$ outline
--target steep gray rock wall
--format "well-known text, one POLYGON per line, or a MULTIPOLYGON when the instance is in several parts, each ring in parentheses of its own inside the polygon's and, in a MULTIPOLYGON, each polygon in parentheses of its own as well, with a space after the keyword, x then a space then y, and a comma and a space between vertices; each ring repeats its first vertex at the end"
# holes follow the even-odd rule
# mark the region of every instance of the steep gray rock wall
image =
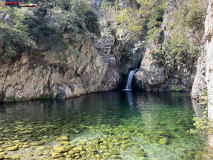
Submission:
MULTIPOLYGON (((108 1, 100 0, 90 0, 92 8, 96 9, 99 19, 101 29, 101 33, 102 37, 95 42, 94 44, 97 49, 99 54, 104 55, 109 55, 114 54, 116 55, 117 63, 119 60, 120 64, 121 76, 121 82, 119 86, 119 88, 124 88, 126 85, 127 80, 130 70, 137 69, 140 67, 140 64, 145 51, 141 47, 141 46, 143 42, 146 37, 146 30, 145 28, 142 32, 141 39, 140 37, 139 41, 135 40, 126 40, 126 38, 120 38, 118 34, 117 35, 115 31, 117 30, 118 26, 111 17, 115 16, 115 15, 108 13, 104 13, 100 8, 102 2, 108 2, 113 4, 116 0, 106 0, 108 1), (110 30, 112 30, 114 34, 109 34, 109 26, 107 25, 110 25, 110 30)), ((121 8, 129 7, 129 6, 133 8, 137 8, 137 1, 135 0, 117 0, 118 3, 121 8)), ((120 37, 125 37, 125 34, 120 37)))
POLYGON ((205 25, 205 32, 203 37, 203 41, 204 47, 202 54, 199 59, 197 68, 197 72, 195 80, 193 85, 192 96, 195 99, 200 99, 202 94, 203 93, 207 91, 208 95, 209 116, 212 121, 213 119, 213 72, 212 74, 213 68, 213 22, 213 1, 211 0, 209 2, 209 4, 206 18, 205 25))
POLYGON ((34 52, 30 54, 23 54, 23 56, 13 64, 1 64, 0 73, 0 92, 1 98, 5 101, 11 100, 15 98, 24 99, 30 99, 50 96, 51 97, 68 98, 78 96, 84 94, 98 91, 102 91, 114 89, 118 86, 120 79, 120 75, 117 61, 114 54, 107 57, 101 56, 97 53, 96 49, 88 42, 83 45, 72 45, 67 52, 61 53, 46 53, 34 52), (76 59, 75 55, 70 56, 69 52, 73 50, 78 51, 81 55, 81 59, 76 59), (67 59, 66 61, 62 60, 58 58, 58 54, 67 59))
MULTIPOLYGON (((135 42, 131 44, 124 44, 123 42, 119 41, 114 36, 107 37, 103 36, 98 39, 94 38, 92 41, 86 41, 83 45, 79 44, 75 44, 69 45, 69 49, 62 53, 55 53, 36 51, 32 51, 32 53, 23 53, 21 57, 11 64, 7 64, 5 63, 1 64, 0 73, 0 100, 9 101, 23 99, 34 99, 43 97, 62 98, 68 98, 77 96, 88 93, 116 89, 120 86, 122 80, 123 78, 126 86, 125 76, 128 76, 129 70, 137 67, 140 63, 142 56, 140 48, 140 42, 135 42), (128 45, 130 45, 130 49, 134 53, 128 62, 122 62, 124 55, 120 54, 120 50, 128 45), (73 50, 75 53, 70 54, 73 50)), ((91 0, 91 6, 95 9, 99 8, 103 0, 91 0)), ((124 1, 119 1, 120 7, 126 7, 127 5, 131 5, 130 0, 126 0, 124 1)), ((99 17, 102 31, 103 32, 104 28, 102 25, 101 21, 103 17, 99 17)), ((63 36, 68 39, 70 39, 70 33, 63 36)))
MULTIPOLYGON (((138 8, 137 1, 135 0, 117 0, 117 2, 118 2, 120 7, 124 8, 128 6, 130 6, 136 9, 138 8)), ((106 1, 107 2, 113 2, 113 4, 116 0, 89 0, 92 7, 96 9, 99 9, 101 7, 101 3, 106 1)))
MULTIPOLYGON (((212 126, 213 124, 213 76, 213 0, 209 0, 209 2, 206 19, 205 24, 205 31, 203 41, 204 45, 204 49, 200 58, 199 57, 197 74, 193 85, 192 96, 192 97, 196 99, 200 99, 203 92, 207 91, 208 95, 208 115, 212 126)), ((213 142, 213 135, 209 134, 209 146, 210 144, 209 150, 210 154, 212 154, 213 142)))
MULTIPOLYGON (((208 103, 209 117, 212 122, 213 120, 213 1, 211 0, 209 1, 209 5, 205 25, 205 38, 206 48, 206 52, 203 53, 206 54, 206 79, 208 94, 208 103)), ((213 147, 213 142, 212 145, 213 147)))
MULTIPOLYGON (((203 92, 207 91, 208 95, 208 115, 212 126, 213 124, 213 76, 213 0, 209 0, 208 2, 209 2, 206 19, 205 24, 204 43, 204 49, 200 58, 198 65, 198 69, 197 73, 196 78, 193 85, 192 97, 199 100, 203 92)), ((213 135, 209 133, 208 137, 209 145, 209 154, 213 153, 212 149, 213 147, 213 135)))
POLYGON ((163 21, 161 27, 161 39, 157 45, 152 44, 147 48, 139 70, 135 75, 134 80, 134 84, 135 88, 137 88, 142 89, 148 91, 189 91, 191 90, 194 79, 196 72, 196 70, 193 59, 185 59, 185 63, 183 63, 174 70, 169 70, 164 66, 162 66, 155 62, 155 61, 152 56, 153 52, 157 50, 161 49, 162 45, 166 38, 170 36, 171 32, 175 32, 175 29, 174 31, 170 29, 171 24, 175 21, 174 15, 173 15, 178 4, 183 2, 187 0, 170 0, 167 9, 164 14, 163 21))
MULTIPOLYGON (((191 95, 193 98, 199 101, 202 100, 201 97, 204 92, 207 91, 206 76, 206 54, 203 54, 205 52, 207 51, 205 51, 203 51, 203 52, 201 56, 199 57, 197 67, 197 71, 195 79, 193 85, 191 95)), ((206 47, 204 47, 204 50, 206 49, 206 47)))

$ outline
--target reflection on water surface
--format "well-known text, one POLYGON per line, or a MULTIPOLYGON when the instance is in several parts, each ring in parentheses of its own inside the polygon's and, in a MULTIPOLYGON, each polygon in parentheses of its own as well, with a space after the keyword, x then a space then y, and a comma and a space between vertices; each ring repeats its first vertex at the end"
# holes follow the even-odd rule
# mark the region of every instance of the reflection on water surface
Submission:
POLYGON ((159 93, 153 94, 134 91, 135 92, 114 91, 110 92, 96 93, 66 100, 34 101, 16 104, 0 105, 0 154, 10 157, 18 157, 21 159, 28 159, 32 158, 37 159, 51 158, 84 159, 120 159, 133 160, 140 159, 155 160, 202 159, 202 151, 205 145, 198 135, 190 135, 187 131, 193 127, 193 117, 194 113, 190 97, 188 93, 159 93))

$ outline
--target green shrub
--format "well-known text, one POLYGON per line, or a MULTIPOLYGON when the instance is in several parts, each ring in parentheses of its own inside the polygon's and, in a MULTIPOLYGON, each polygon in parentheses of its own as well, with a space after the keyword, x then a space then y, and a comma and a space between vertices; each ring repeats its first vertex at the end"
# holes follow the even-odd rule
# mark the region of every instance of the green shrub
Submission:
POLYGON ((5 61, 9 61, 18 56, 21 52, 26 51, 30 49, 35 45, 34 41, 30 38, 27 32, 28 28, 28 27, 24 22, 25 18, 24 9, 11 8, 6 6, 0 6, 1 14, 4 15, 10 18, 4 19, 0 19, 0 40, 1 46, 0 46, 2 51, 0 54, 0 59, 2 59, 5 61))
POLYGON ((153 58, 157 60, 159 63, 172 68, 177 67, 177 66, 182 64, 186 59, 196 59, 199 55, 201 51, 201 49, 197 46, 193 46, 193 45, 192 41, 189 41, 187 37, 184 35, 180 33, 173 33, 171 37, 167 37, 162 45, 162 49, 157 51, 153 54, 153 58))
POLYGON ((16 99, 13 97, 9 97, 8 96, 7 101, 11 103, 12 102, 16 102, 16 99))
POLYGON ((147 24, 148 29, 148 44, 154 45, 157 49, 152 56, 153 58, 159 65, 164 66, 171 70, 176 70, 178 66, 182 66, 182 64, 186 64, 186 61, 191 61, 192 66, 200 54, 202 49, 202 38, 204 30, 204 24, 206 12, 205 1, 201 0, 193 0, 189 6, 187 3, 189 1, 179 3, 176 9, 172 14, 174 21, 171 25, 167 26, 167 32, 170 31, 169 35, 164 40, 163 32, 159 26, 161 25, 161 20, 162 14, 168 3, 163 4, 161 7, 156 7, 147 24))
POLYGON ((54 17, 52 20, 52 24, 57 25, 57 28, 62 30, 66 32, 68 30, 72 30, 77 38, 78 34, 89 37, 88 36, 90 35, 87 33, 92 33, 99 37, 100 35, 100 29, 97 15, 96 14, 89 6, 88 2, 85 0, 60 0, 56 1, 56 6, 53 11, 49 12, 50 16, 48 17, 54 17))
POLYGON ((208 133, 212 134, 211 122, 209 121, 208 114, 208 107, 206 107, 203 112, 203 116, 201 118, 197 117, 194 117, 194 126, 197 128, 193 129, 189 129, 191 130, 189 132, 192 134, 208 134, 208 133))
POLYGON ((111 25, 113 22, 109 21, 108 20, 105 24, 105 33, 104 33, 106 37, 109 37, 110 35, 114 36, 115 34, 115 32, 111 25))
POLYGON ((8 102, 13 103, 18 102, 22 102, 26 100, 25 98, 18 98, 12 97, 8 97, 7 100, 8 102))
POLYGON ((76 42, 83 43, 85 39, 89 40, 91 34, 95 34, 97 37, 100 36, 100 31, 97 14, 93 10, 89 8, 89 5, 86 0, 62 0, 50 1, 48 0, 44 2, 42 1, 38 2, 41 3, 35 8, 18 8, 14 7, 0 6, 1 13, 10 16, 7 20, 0 19, 0 46, 1 48, 0 59, 4 59, 6 61, 15 60, 15 58, 24 52, 26 53, 34 49, 38 49, 42 51, 51 51, 58 52, 67 49, 68 43, 76 42), (65 41, 65 35, 70 35, 68 42, 66 36, 66 44, 65 41))
POLYGON ((89 10, 85 13, 85 21, 86 27, 89 32, 94 34, 98 37, 102 36, 101 35, 100 25, 99 25, 98 21, 98 17, 96 13, 92 10, 91 9, 89 10))
POLYGON ((43 100, 48 99, 52 99, 53 97, 53 96, 48 94, 44 94, 42 95, 37 99, 39 99, 43 100))
POLYGON ((104 14, 108 21, 112 23, 111 27, 113 26, 115 27, 110 30, 114 30, 120 39, 121 38, 126 41, 131 40, 138 40, 140 37, 142 32, 141 31, 147 26, 150 31, 149 37, 150 36, 154 33, 155 33, 153 29, 160 26, 163 20, 163 16, 168 4, 168 0, 137 0, 139 8, 140 9, 130 8, 132 7, 121 8, 119 5, 118 1, 113 2, 115 3, 110 3, 107 1, 102 2, 102 5, 101 10, 104 14))
POLYGON ((26 17, 24 23, 28 25, 30 29, 27 31, 29 35, 36 43, 38 48, 44 51, 54 51, 56 52, 65 50, 67 47, 65 43, 64 42, 62 33, 56 30, 56 28, 50 24, 48 24, 47 16, 45 16, 45 13, 40 11, 39 12, 39 8, 34 8, 36 9, 28 10, 25 14, 26 17))

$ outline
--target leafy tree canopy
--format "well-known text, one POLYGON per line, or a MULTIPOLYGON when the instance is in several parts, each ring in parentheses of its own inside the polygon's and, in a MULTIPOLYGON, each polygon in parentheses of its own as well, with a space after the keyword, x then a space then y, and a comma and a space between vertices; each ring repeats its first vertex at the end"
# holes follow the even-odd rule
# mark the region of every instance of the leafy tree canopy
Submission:
POLYGON ((59 0, 53 1, 48 0, 44 1, 40 1, 37 7, 33 8, 25 8, 10 7, 5 5, 0 7, 0 14, 2 18, 0 20, 0 58, 6 61, 11 59, 19 55, 25 51, 33 49, 40 49, 44 51, 61 51, 67 48, 67 43, 78 42, 82 43, 85 39, 89 39, 90 35, 96 35, 98 38, 100 35, 100 30, 99 25, 98 18, 95 12, 90 8, 87 0, 59 0), (64 34, 70 34, 69 40, 65 42, 64 34))

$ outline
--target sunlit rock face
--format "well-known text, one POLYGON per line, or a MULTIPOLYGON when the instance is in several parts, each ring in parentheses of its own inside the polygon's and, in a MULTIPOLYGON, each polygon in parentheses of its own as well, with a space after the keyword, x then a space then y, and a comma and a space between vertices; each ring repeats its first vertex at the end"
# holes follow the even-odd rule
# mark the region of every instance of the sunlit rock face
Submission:
POLYGON ((204 54, 208 55, 207 56, 206 69, 206 78, 208 93, 208 97, 209 103, 208 101, 209 109, 209 117, 212 121, 213 119, 213 1, 211 0, 208 9, 207 16, 205 24, 205 37, 206 49, 204 54))
MULTIPOLYGON (((94 45, 100 55, 105 55, 112 56, 112 54, 114 54, 118 63, 121 75, 121 80, 119 86, 119 88, 125 88, 127 81, 129 73, 131 70, 139 68, 145 51, 145 49, 140 47, 144 42, 146 38, 146 30, 140 31, 143 33, 139 41, 137 40, 126 40, 125 38, 126 34, 122 32, 122 33, 114 35, 107 35, 107 29, 106 25, 111 17, 116 16, 114 15, 109 15, 107 12, 106 14, 102 12, 101 6, 103 3, 103 7, 107 3, 111 4, 113 7, 113 5, 116 0, 90 0, 90 5, 96 12, 99 18, 99 22, 101 30, 101 37, 97 40, 93 42, 94 45), (129 59, 125 54, 121 53, 126 47, 131 53, 129 59)), ((137 4, 136 0, 117 0, 118 4, 121 8, 129 7, 136 8, 137 4)), ((112 22, 110 25, 111 28, 116 30, 118 27, 117 23, 112 22)))
POLYGON ((151 44, 149 48, 146 48, 145 56, 144 57, 141 63, 141 65, 139 71, 135 74, 134 83, 135 88, 137 88, 148 91, 189 91, 191 90, 194 79, 196 73, 196 69, 194 63, 195 63, 193 59, 187 59, 187 57, 183 57, 186 59, 185 62, 180 65, 176 67, 175 71, 170 71, 165 67, 155 62, 152 55, 156 50, 160 50, 162 45, 161 45, 165 40, 167 38, 171 35, 171 32, 175 32, 175 30, 171 30, 169 29, 175 20, 174 12, 178 4, 181 3, 187 0, 170 0, 167 8, 165 12, 163 17, 163 21, 161 27, 161 37, 157 45, 155 44, 151 44))
POLYGON ((34 51, 32 54, 23 54, 23 56, 12 65, 5 64, 1 64, 0 73, 0 91, 1 99, 5 101, 9 100, 13 98, 18 98, 29 99, 49 96, 53 98, 57 97, 60 98, 68 98, 78 96, 84 94, 98 91, 102 91, 114 89, 117 87, 120 79, 120 75, 118 65, 114 55, 106 56, 100 56, 94 46, 89 42, 85 42, 84 45, 76 44, 69 46, 69 49, 63 53, 60 53, 62 59, 58 57, 59 53, 53 53, 48 52, 44 53, 34 51), (79 56, 74 55, 70 55, 70 52, 74 50, 78 52, 79 56))
POLYGON ((203 38, 204 48, 202 54, 199 59, 198 64, 197 74, 193 85, 192 96, 193 98, 198 99, 200 98, 201 94, 205 92, 206 90, 208 93, 209 117, 212 121, 213 119, 213 39, 213 1, 211 0, 209 2, 209 3, 206 20, 205 23, 205 32, 203 38))
POLYGON ((201 99, 202 92, 203 93, 207 90, 206 77, 206 54, 202 54, 199 58, 198 60, 197 73, 194 81, 192 90, 191 94, 194 100, 195 99, 200 101, 201 99))
MULTIPOLYGON (((199 59, 198 68, 196 78, 194 82, 192 94, 193 98, 199 99, 202 93, 206 91, 208 92, 208 114, 210 121, 213 121, 213 1, 211 0, 209 2, 205 24, 205 32, 203 40, 204 39, 203 44, 204 42, 204 48, 201 56, 199 59)), ((212 147, 213 149, 213 135, 209 135, 209 143, 210 147, 209 149, 211 153, 213 152, 212 147)))

